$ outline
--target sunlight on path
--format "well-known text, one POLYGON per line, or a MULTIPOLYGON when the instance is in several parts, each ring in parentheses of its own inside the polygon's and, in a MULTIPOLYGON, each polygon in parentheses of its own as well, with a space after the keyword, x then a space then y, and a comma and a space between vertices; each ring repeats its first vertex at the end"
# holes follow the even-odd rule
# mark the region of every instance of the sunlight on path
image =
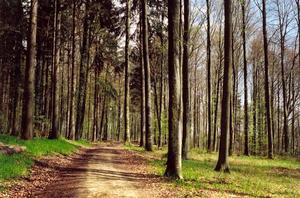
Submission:
POLYGON ((126 159, 123 157, 119 147, 109 147, 111 146, 101 147, 99 146, 91 149, 88 149, 81 155, 76 158, 71 166, 67 168, 63 168, 62 171, 61 180, 49 186, 44 192, 37 193, 33 196, 40 197, 79 197, 77 198, 86 197, 124 197, 129 198, 140 197, 144 198, 153 197, 152 192, 153 190, 145 188, 144 181, 146 179, 143 174, 134 173, 134 170, 130 170, 130 165, 126 164, 126 159))

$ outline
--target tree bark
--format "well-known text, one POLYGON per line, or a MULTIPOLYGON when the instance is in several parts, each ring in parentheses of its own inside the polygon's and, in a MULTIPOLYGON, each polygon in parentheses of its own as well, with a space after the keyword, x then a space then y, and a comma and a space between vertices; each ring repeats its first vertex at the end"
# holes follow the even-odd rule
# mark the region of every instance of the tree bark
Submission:
POLYGON ((168 63, 169 85, 169 119, 168 123, 169 127, 169 139, 168 150, 167 165, 165 173, 165 176, 173 178, 178 179, 182 178, 182 174, 181 170, 182 166, 181 158, 182 146, 182 102, 180 80, 180 65, 179 38, 179 33, 180 29, 179 25, 180 13, 180 0, 168 0, 168 23, 169 21, 168 32, 169 45, 168 52, 168 63))
POLYGON ((183 80, 182 81, 182 85, 183 107, 183 129, 182 150, 182 158, 184 159, 188 159, 189 157, 189 150, 190 128, 189 107, 190 103, 189 98, 189 28, 190 22, 189 18, 190 10, 190 0, 184 0, 184 24, 183 45, 183 57, 182 76, 183 80))
MULTIPOLYGON (((141 82, 141 97, 140 95, 141 100, 141 104, 140 115, 141 121, 140 125, 141 129, 140 134, 140 142, 139 146, 142 147, 144 146, 144 142, 145 126, 145 84, 144 71, 144 67, 143 48, 143 26, 142 13, 141 11, 140 18, 140 70, 141 74, 140 78, 141 82)), ((141 2, 141 7, 143 6, 141 2)))
POLYGON ((249 156, 249 132, 248 121, 249 123, 248 114, 248 103, 247 76, 247 63, 246 44, 247 46, 246 39, 246 18, 245 14, 246 10, 246 0, 245 0, 243 1, 242 2, 242 20, 243 26, 242 30, 243 44, 243 55, 244 73, 244 139, 244 155, 249 156))
POLYGON ((262 8, 263 22, 263 32, 264 52, 264 57, 265 67, 264 76, 265 84, 264 82, 265 99, 266 119, 267 128, 268 140, 268 158, 272 159, 273 157, 273 150, 272 133, 271 129, 270 110, 270 105, 269 86, 269 79, 268 81, 269 74, 268 70, 269 65, 268 54, 268 43, 267 30, 266 11, 266 4, 265 0, 262 0, 263 10, 262 8))
POLYGON ((232 23, 231 4, 231 0, 224 0, 224 14, 225 18, 224 33, 224 66, 223 89, 222 106, 221 113, 221 135, 220 140, 219 155, 217 164, 214 171, 220 171, 229 172, 228 157, 228 146, 229 124, 229 119, 230 113, 229 109, 230 103, 230 94, 231 82, 230 78, 232 73, 232 68, 231 66, 232 62, 232 58, 231 54, 232 52, 231 48, 232 40, 232 23))
POLYGON ((59 9, 60 4, 59 0, 55 0, 54 5, 54 23, 53 44, 53 56, 52 75, 52 79, 51 83, 52 89, 52 128, 49 134, 48 138, 51 139, 57 139, 59 135, 58 120, 58 106, 57 101, 58 103, 57 83, 57 77, 58 67, 60 60, 60 25, 61 27, 60 18, 60 7, 59 9))
POLYGON ((88 71, 87 71, 89 55, 89 37, 90 33, 89 26, 89 0, 85 2, 85 15, 83 27, 83 41, 81 51, 80 67, 79 74, 79 81, 77 99, 77 109, 76 120, 75 135, 75 139, 77 140, 81 139, 83 132, 84 119, 85 111, 86 98, 87 76, 88 71))
POLYGON ((29 36, 27 54, 28 52, 25 70, 24 90, 23 101, 22 118, 21 137, 22 139, 27 140, 32 139, 33 133, 33 120, 34 98, 34 68, 36 65, 36 47, 37 25, 38 4, 38 0, 31 0, 31 4, 30 27, 30 32, 29 36))
POLYGON ((130 34, 129 36, 130 30, 130 0, 127 0, 126 9, 126 26, 125 30, 126 34, 125 45, 125 86, 124 105, 124 141, 125 143, 129 143, 130 141, 130 135, 129 116, 129 104, 130 106, 129 97, 130 92, 129 87, 129 44, 130 34))
POLYGON ((152 145, 153 147, 153 140, 151 128, 151 82, 150 71, 149 56, 148 35, 147 6, 147 0, 143 0, 142 7, 142 14, 143 34, 143 58, 144 62, 145 82, 145 133, 146 137, 145 148, 148 152, 153 150, 152 145))
POLYGON ((206 0, 207 10, 207 96, 208 106, 207 115, 208 121, 207 119, 208 129, 207 151, 211 151, 211 43, 210 20, 210 0, 206 0))
POLYGON ((73 107, 74 101, 73 103, 74 97, 74 84, 75 66, 75 46, 76 48, 75 39, 75 35, 76 31, 75 27, 76 27, 75 21, 76 15, 75 17, 76 11, 76 0, 73 0, 72 17, 72 55, 71 74, 71 82, 70 93, 69 118, 68 135, 68 139, 70 139, 74 137, 73 132, 73 107))

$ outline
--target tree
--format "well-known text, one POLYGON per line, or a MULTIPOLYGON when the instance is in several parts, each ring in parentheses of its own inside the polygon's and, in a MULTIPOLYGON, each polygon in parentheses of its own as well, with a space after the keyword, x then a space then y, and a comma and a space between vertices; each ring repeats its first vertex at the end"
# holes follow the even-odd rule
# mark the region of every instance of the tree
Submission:
POLYGON ((58 106, 57 101, 58 103, 57 84, 57 75, 58 67, 60 59, 60 27, 61 25, 60 4, 59 0, 55 0, 54 5, 55 3, 54 10, 54 22, 53 51, 53 56, 52 77, 52 128, 49 134, 49 139, 57 139, 59 135, 58 128, 58 106))
POLYGON ((280 41, 280 59, 282 88, 283 104, 283 125, 284 145, 284 151, 287 153, 289 149, 289 134, 288 116, 289 118, 288 111, 288 102, 287 89, 287 85, 286 81, 287 81, 285 72, 286 68, 285 69, 286 43, 286 35, 287 37, 289 23, 290 23, 288 6, 286 2, 282 2, 276 1, 277 10, 276 10, 278 14, 279 27, 280 41), (287 8, 283 10, 282 11, 282 7, 287 8))
POLYGON ((153 140, 152 136, 151 127, 151 89, 150 68, 149 59, 148 38, 148 34, 147 5, 147 0, 143 0, 142 3, 142 18, 143 46, 143 62, 145 78, 145 129, 145 133, 146 137, 145 148, 148 151, 152 151, 153 140))
POLYGON ((229 124, 229 119, 230 113, 229 109, 230 103, 230 97, 231 93, 230 90, 231 86, 231 82, 230 78, 232 73, 232 66, 231 68, 232 60, 232 52, 231 48, 232 42, 232 23, 231 4, 232 4, 231 0, 224 0, 224 14, 225 18, 224 29, 224 65, 223 88, 222 106, 221 113, 221 132, 219 152, 218 160, 217 164, 215 168, 216 171, 220 171, 229 172, 228 155, 228 146, 229 124))
POLYGON ((207 149, 207 150, 210 151, 211 151, 211 111, 211 39, 210 20, 210 0, 206 0, 207 12, 207 102, 208 107, 207 111, 207 115, 208 121, 207 119, 208 129, 207 149))
POLYGON ((265 67, 264 74, 264 82, 265 100, 266 120, 267 129, 268 139, 268 158, 272 159, 273 157, 273 143, 271 127, 270 109, 270 105, 269 86, 269 79, 268 81, 269 74, 268 69, 269 69, 268 50, 268 42, 266 14, 266 1, 264 0, 262 0, 262 5, 263 25, 263 33, 264 53, 264 69, 265 67))
MULTIPOLYGON (((141 129, 140 134, 140 147, 143 147, 144 145, 145 124, 145 86, 144 71, 144 67, 143 48, 143 32, 142 11, 140 14, 140 70, 141 76, 140 74, 141 85, 140 90, 141 88, 141 97, 140 95, 141 101, 141 108, 140 113, 141 121, 140 125, 141 129)), ((145 2, 141 2, 141 8, 142 10, 143 3, 145 2)))
POLYGON ((126 5, 126 24, 125 31, 126 35, 125 42, 125 86, 124 105, 124 142, 126 143, 130 142, 130 135, 129 116, 129 72, 129 51, 130 25, 130 0, 127 0, 126 5))
POLYGON ((70 94, 70 98, 69 119, 68 134, 68 138, 71 139, 73 130, 73 108, 74 101, 73 103, 74 95, 74 83, 75 65, 75 53, 76 49, 75 38, 76 23, 75 25, 76 19, 75 21, 76 15, 76 0, 73 0, 72 5, 72 43, 71 62, 71 79, 70 94))
POLYGON ((242 29, 243 47, 243 55, 244 73, 244 139, 244 155, 248 156, 249 154, 249 140, 248 121, 249 123, 248 114, 248 93, 247 86, 248 88, 247 81, 247 61, 246 38, 246 18, 245 14, 246 0, 243 0, 242 3, 242 29))
POLYGON ((178 179, 182 178, 181 167, 181 153, 182 143, 181 139, 182 135, 182 100, 180 86, 180 65, 179 58, 180 54, 179 49, 179 26, 180 0, 168 0, 168 24, 169 22, 168 31, 168 39, 169 43, 168 54, 168 64, 169 86, 169 118, 168 122, 169 130, 169 139, 168 150, 167 165, 165 173, 165 176, 174 178, 178 179))
POLYGON ((83 129, 85 110, 86 103, 87 83, 87 79, 88 73, 87 69, 89 64, 89 58, 90 36, 90 25, 91 17, 89 13, 90 0, 85 1, 85 14, 83 28, 83 40, 80 53, 81 55, 80 63, 79 76, 79 80, 77 98, 77 109, 76 118, 75 135, 75 139, 77 140, 81 139, 83 133, 83 129))
POLYGON ((183 58, 182 75, 183 79, 182 83, 183 83, 182 87, 183 103, 183 131, 182 152, 182 158, 184 159, 188 159, 189 157, 189 141, 190 135, 189 130, 190 132, 189 117, 189 25, 190 25, 189 21, 189 17, 190 11, 189 13, 190 1, 188 0, 184 0, 184 25, 183 46, 183 58))
POLYGON ((28 40, 27 58, 25 70, 24 90, 23 97, 22 122, 21 131, 21 138, 25 140, 27 140, 32 139, 33 133, 33 115, 34 101, 33 103, 34 97, 34 68, 36 65, 36 47, 37 25, 38 2, 38 1, 39 0, 31 0, 31 5, 30 24, 30 28, 28 40))

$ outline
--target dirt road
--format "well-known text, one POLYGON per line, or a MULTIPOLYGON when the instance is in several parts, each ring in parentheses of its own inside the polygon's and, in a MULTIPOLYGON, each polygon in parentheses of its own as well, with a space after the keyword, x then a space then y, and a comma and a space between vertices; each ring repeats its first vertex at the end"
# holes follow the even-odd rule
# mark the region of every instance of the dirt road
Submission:
POLYGON ((112 145, 110 146, 97 146, 93 148, 86 149, 79 155, 74 158, 72 163, 67 167, 60 168, 60 176, 55 182, 46 187, 46 189, 42 191, 33 193, 33 197, 70 197, 74 198, 99 197, 103 198, 108 197, 136 197, 147 198, 160 197, 154 183, 154 185, 145 185, 150 182, 148 181, 158 176, 148 174, 138 173, 134 165, 134 159, 132 162, 132 156, 128 156, 125 151, 121 149, 119 145, 112 145))

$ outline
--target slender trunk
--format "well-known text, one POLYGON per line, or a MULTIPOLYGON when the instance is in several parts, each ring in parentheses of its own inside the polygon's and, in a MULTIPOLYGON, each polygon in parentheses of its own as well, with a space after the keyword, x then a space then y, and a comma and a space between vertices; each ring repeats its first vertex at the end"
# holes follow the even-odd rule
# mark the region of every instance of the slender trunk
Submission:
MULTIPOLYGON (((144 146, 144 142, 145 126, 145 91, 144 70, 143 47, 143 35, 142 30, 143 32, 142 17, 142 12, 140 15, 140 70, 141 76, 140 74, 141 86, 141 107, 140 113, 141 121, 140 126, 141 124, 140 138, 140 142, 139 146, 142 147, 144 146)), ((142 4, 141 6, 143 6, 142 4)))
POLYGON ((208 135, 207 150, 210 151, 211 151, 211 50, 210 25, 210 0, 206 0, 207 10, 207 100, 208 108, 207 113, 208 121, 207 119, 208 127, 208 135))
POLYGON ((232 60, 231 54, 232 52, 231 48, 232 40, 232 26, 231 0, 224 0, 225 23, 224 28, 224 63, 223 96, 222 101, 221 124, 221 132, 219 152, 219 156, 217 164, 215 168, 216 171, 222 171, 229 172, 228 157, 228 140, 229 130, 230 102, 230 92, 231 82, 230 78, 232 71, 231 72, 232 66, 231 68, 232 60))
POLYGON ((249 137, 248 116, 248 93, 247 86, 248 88, 247 81, 247 64, 246 43, 246 19, 245 12, 246 1, 243 1, 242 4, 242 10, 243 26, 242 30, 243 44, 243 53, 244 71, 244 139, 244 155, 248 156, 250 154, 249 151, 249 137))
POLYGON ((255 60, 253 62, 253 113, 252 111, 253 117, 253 153, 255 156, 256 152, 256 147, 257 125, 257 107, 257 88, 257 68, 255 60))
POLYGON ((129 101, 130 97, 129 96, 130 92, 129 87, 129 52, 130 26, 130 0, 127 0, 126 9, 126 26, 125 33, 126 31, 125 48, 125 86, 124 105, 124 141, 125 143, 129 143, 130 141, 130 135, 129 116, 129 107, 130 103, 129 101))
POLYGON ((85 15, 83 27, 83 41, 81 51, 80 67, 79 76, 79 81, 77 97, 77 107, 76 118, 75 135, 75 139, 77 140, 81 139, 83 132, 84 119, 85 111, 86 95, 87 89, 86 91, 87 83, 87 75, 88 71, 87 71, 89 55, 89 37, 90 33, 89 26, 89 0, 85 2, 85 15))
POLYGON ((193 142, 193 146, 195 149, 196 145, 196 135, 198 131, 197 114, 197 64, 195 64, 194 67, 194 95, 193 93, 194 97, 194 106, 193 111, 194 117, 193 115, 194 119, 194 127, 193 142))
MULTIPOLYGON (((289 132, 288 125, 287 98, 286 84, 285 71, 284 65, 285 67, 284 59, 285 61, 285 39, 283 35, 283 31, 280 27, 281 36, 280 40, 281 48, 281 74, 282 86, 283 104, 283 126, 284 144, 284 149, 285 153, 287 153, 289 148, 289 143, 288 130, 289 132)), ((282 25, 280 25, 281 27, 282 27, 282 25)))
POLYGON ((37 26, 38 3, 38 0, 31 0, 31 4, 30 27, 30 31, 28 45, 27 54, 28 52, 25 70, 24 90, 23 101, 22 118, 21 137, 22 139, 27 140, 32 139, 33 133, 33 119, 34 97, 34 68, 36 65, 36 48, 37 26))
POLYGON ((98 84, 97 82, 99 73, 97 69, 96 69, 95 73, 94 82, 94 107, 93 118, 94 116, 93 120, 94 124, 93 122, 93 141, 95 142, 97 138, 97 130, 98 114, 97 115, 98 107, 98 91, 99 89, 98 84))
POLYGON ((147 0, 143 0, 142 7, 142 19, 143 29, 142 27, 143 33, 143 58, 144 62, 145 82, 145 132, 146 138, 145 149, 148 151, 152 151, 153 141, 151 127, 151 82, 149 58, 148 35, 147 6, 147 0))
POLYGON ((57 139, 59 135, 58 120, 58 106, 57 101, 58 103, 57 84, 57 79, 58 67, 60 60, 60 25, 61 27, 60 18, 60 7, 59 9, 60 4, 59 0, 55 0, 55 4, 54 9, 55 9, 54 14, 54 26, 53 47, 53 56, 52 75, 52 79, 51 83, 52 89, 52 128, 49 134, 49 139, 57 139))
POLYGON ((117 126, 118 130, 117 133, 118 131, 117 137, 117 141, 120 141, 121 131, 121 76, 119 76, 119 83, 118 81, 119 85, 118 98, 118 114, 117 123, 118 121, 117 126))
POLYGON ((216 148, 217 142, 217 128, 218 130, 217 121, 218 116, 219 100, 219 96, 220 88, 221 78, 222 60, 223 56, 222 47, 222 34, 221 36, 222 30, 222 26, 220 23, 219 30, 219 41, 218 45, 219 49, 219 67, 216 72, 217 72, 217 78, 216 97, 215 105, 214 120, 214 126, 213 133, 214 131, 213 138, 213 151, 215 151, 218 149, 216 148))
POLYGON ((75 66, 75 46, 76 48, 75 39, 75 30, 76 23, 75 25, 76 4, 76 0, 73 0, 72 21, 72 55, 71 74, 71 80, 70 95, 70 99, 69 114, 69 118, 68 135, 68 139, 70 139, 74 137, 73 132, 73 109, 74 101, 73 103, 74 95, 74 84, 75 66))
POLYGON ((161 138, 161 114, 159 108, 160 108, 159 105, 160 107, 158 100, 158 96, 159 98, 157 91, 157 83, 155 80, 154 85, 154 98, 155 108, 157 121, 158 131, 159 133, 158 144, 159 149, 161 146, 161 140, 159 138, 161 138))
POLYGON ((184 25, 183 46, 183 57, 182 76, 183 80, 182 81, 182 85, 183 107, 183 129, 182 150, 182 158, 184 159, 188 159, 189 157, 189 146, 190 128, 189 107, 189 102, 190 104, 189 97, 189 27, 190 23, 189 20, 190 8, 189 10, 190 4, 190 0, 184 0, 184 25))
POLYGON ((262 0, 263 7, 262 11, 263 17, 263 30, 264 50, 264 57, 265 67, 264 76, 265 84, 264 82, 265 99, 266 119, 267 128, 268 138, 268 158, 272 159, 273 157, 273 150, 272 133, 271 128, 270 111, 270 107, 269 100, 270 102, 269 89, 269 79, 268 81, 269 74, 268 70, 269 65, 268 54, 268 43, 267 30, 266 11, 266 4, 265 0, 262 0))

